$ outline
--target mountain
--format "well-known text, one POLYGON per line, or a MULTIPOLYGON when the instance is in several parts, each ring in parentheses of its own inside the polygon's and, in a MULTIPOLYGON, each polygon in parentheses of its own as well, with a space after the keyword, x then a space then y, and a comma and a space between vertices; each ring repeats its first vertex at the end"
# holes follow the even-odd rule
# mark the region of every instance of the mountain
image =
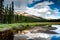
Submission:
POLYGON ((16 14, 14 15, 18 14, 19 16, 20 22, 60 22, 60 19, 45 19, 41 17, 36 16, 25 12, 18 11, 14 13, 16 14))
POLYGON ((36 19, 40 19, 40 18, 36 16, 25 12, 18 11, 16 12, 15 13, 15 14, 22 15, 27 17, 31 17, 36 19))
POLYGON ((18 11, 14 13, 20 15, 20 21, 23 22, 42 22, 47 20, 41 17, 38 17, 34 15, 24 12, 23 12, 18 11))

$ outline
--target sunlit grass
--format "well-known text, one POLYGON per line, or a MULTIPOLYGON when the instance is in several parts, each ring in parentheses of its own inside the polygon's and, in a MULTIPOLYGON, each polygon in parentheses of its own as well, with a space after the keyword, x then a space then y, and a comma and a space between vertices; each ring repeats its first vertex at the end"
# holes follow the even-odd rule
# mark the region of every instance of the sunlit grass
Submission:
POLYGON ((7 24, 0 24, 0 29, 6 28, 10 28, 17 27, 22 25, 26 26, 24 25, 36 26, 48 25, 55 25, 60 24, 60 22, 36 22, 32 23, 19 23, 7 24))

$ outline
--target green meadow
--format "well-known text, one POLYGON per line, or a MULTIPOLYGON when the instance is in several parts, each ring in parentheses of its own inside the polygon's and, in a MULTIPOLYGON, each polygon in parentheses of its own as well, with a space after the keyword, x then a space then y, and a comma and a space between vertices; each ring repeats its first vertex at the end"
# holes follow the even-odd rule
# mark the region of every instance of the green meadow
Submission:
POLYGON ((60 22, 35 22, 33 23, 19 23, 7 24, 0 24, 0 29, 7 28, 9 28, 18 27, 22 25, 25 26, 27 25, 32 26, 39 26, 50 25, 59 25, 60 23, 60 22))

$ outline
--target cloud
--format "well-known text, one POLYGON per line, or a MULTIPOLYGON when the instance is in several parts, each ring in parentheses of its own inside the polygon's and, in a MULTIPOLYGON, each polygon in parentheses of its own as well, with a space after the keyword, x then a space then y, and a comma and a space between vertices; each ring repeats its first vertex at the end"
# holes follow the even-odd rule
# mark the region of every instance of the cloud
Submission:
POLYGON ((27 12, 29 12, 33 14, 34 12, 38 14, 38 13, 41 14, 46 14, 44 13, 50 14, 50 10, 51 10, 49 6, 47 5, 54 4, 52 2, 48 2, 44 1, 46 2, 39 3, 35 5, 35 6, 31 8, 26 8, 28 9, 27 12), (44 4, 46 5, 43 5, 44 4))
POLYGON ((40 8, 44 8, 44 7, 55 3, 52 2, 44 1, 44 2, 36 4, 34 7, 35 9, 38 8, 39 9, 40 8))
POLYGON ((17 9, 20 10, 26 10, 27 5, 29 0, 5 0, 4 3, 5 7, 7 4, 11 4, 12 1, 14 1, 14 7, 16 11, 17 9))
POLYGON ((52 2, 44 1, 44 2, 36 4, 33 8, 33 9, 37 10, 35 9, 38 9, 38 12, 46 14, 51 14, 51 8, 47 5, 55 4, 52 2))
POLYGON ((53 13, 60 13, 59 10, 60 9, 55 8, 53 11, 53 13))
POLYGON ((44 2, 36 4, 39 5, 43 5, 44 6, 54 4, 53 2, 44 1, 44 2))
POLYGON ((39 14, 38 9, 28 8, 27 7, 28 10, 24 12, 26 12, 30 14, 38 16, 39 15, 38 12, 39 14))
POLYGON ((28 4, 34 3, 33 2, 33 0, 28 0, 29 3, 28 4))
POLYGON ((47 19, 59 19, 60 17, 60 16, 57 15, 59 14, 54 14, 56 15, 48 15, 44 17, 47 19))
POLYGON ((60 13, 58 9, 56 8, 53 10, 52 10, 50 15, 45 16, 46 19, 59 19, 60 17, 60 13))
POLYGON ((50 14, 52 13, 48 11, 47 13, 46 11, 46 14, 50 14))
POLYGON ((53 4, 55 3, 51 2, 44 1, 44 2, 36 4, 35 6, 31 8, 27 8, 28 10, 26 12, 34 15, 42 17, 48 19, 56 19, 60 18, 58 15, 60 13, 58 9, 56 8, 53 10, 51 9, 49 5, 53 4))

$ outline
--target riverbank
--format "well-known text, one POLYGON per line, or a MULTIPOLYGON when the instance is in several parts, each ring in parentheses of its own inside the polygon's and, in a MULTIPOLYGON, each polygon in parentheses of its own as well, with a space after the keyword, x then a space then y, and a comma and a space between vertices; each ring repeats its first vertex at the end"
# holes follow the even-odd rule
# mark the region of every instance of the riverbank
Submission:
POLYGON ((40 26, 51 25, 56 25, 60 24, 60 22, 35 22, 33 23, 19 23, 7 24, 0 24, 0 30, 5 28, 9 28, 18 27, 22 25, 27 26, 25 25, 34 26, 40 26))

